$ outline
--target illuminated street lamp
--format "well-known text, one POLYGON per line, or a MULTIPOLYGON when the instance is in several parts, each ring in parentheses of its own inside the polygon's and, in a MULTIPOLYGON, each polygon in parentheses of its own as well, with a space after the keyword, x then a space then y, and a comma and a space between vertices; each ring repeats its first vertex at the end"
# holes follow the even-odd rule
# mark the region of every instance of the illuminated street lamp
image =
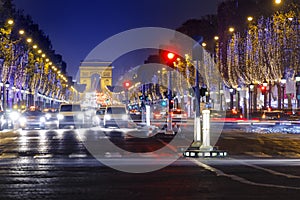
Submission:
POLYGON ((249 118, 251 118, 252 110, 252 94, 254 90, 254 84, 252 83, 250 83, 249 88, 249 118))
POLYGON ((232 33, 236 30, 232 27, 231 27, 228 29, 230 33, 232 33))

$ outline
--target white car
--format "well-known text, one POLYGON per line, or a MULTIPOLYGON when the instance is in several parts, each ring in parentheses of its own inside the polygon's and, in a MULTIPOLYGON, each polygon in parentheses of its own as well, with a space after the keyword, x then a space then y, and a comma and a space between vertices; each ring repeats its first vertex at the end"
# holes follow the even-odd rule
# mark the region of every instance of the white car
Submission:
POLYGON ((103 124, 105 128, 111 127, 115 127, 119 128, 124 127, 128 127, 129 121, 129 115, 125 105, 113 105, 106 107, 106 108, 104 116, 104 120, 103 124))
POLYGON ((81 109, 81 105, 79 104, 61 104, 59 109, 59 113, 57 114, 58 122, 58 127, 61 128, 65 127, 66 126, 70 126, 79 127, 79 128, 84 126, 84 113, 81 109))

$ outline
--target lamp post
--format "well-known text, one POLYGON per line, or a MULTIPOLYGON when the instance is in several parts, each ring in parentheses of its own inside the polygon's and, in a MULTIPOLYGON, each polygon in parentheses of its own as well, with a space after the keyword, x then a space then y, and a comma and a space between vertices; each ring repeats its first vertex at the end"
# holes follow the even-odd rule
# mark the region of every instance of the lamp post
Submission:
POLYGON ((249 118, 251 118, 252 112, 252 94, 254 89, 254 85, 252 82, 249 86, 249 118))
POLYGON ((6 91, 6 96, 5 94, 6 98, 6 109, 7 109, 9 102, 8 104, 9 98, 9 88, 10 84, 9 81, 6 81, 5 85, 6 91))
POLYGON ((300 86, 299 88, 300 84, 300 74, 298 73, 295 78, 296 82, 296 93, 297 105, 297 109, 299 109, 300 107, 300 86))
POLYGON ((286 80, 287 79, 283 78, 279 81, 281 82, 282 92, 282 109, 284 109, 284 97, 285 89, 284 91, 285 88, 286 80))
POLYGON ((21 89, 21 100, 22 98, 21 105, 22 110, 25 103, 24 98, 25 100, 25 91, 23 87, 21 89))
POLYGON ((236 107, 239 112, 240 109, 240 94, 241 88, 239 85, 236 90, 237 92, 237 100, 236 107))
POLYGON ((5 104, 4 95, 5 95, 4 90, 4 85, 2 81, 1 80, 0 85, 2 94, 1 99, 2 97, 2 107, 3 111, 5 111, 4 102, 5 104))
MULTIPOLYGON (((264 106, 263 106, 265 110, 267 107, 267 95, 268 91, 267 86, 268 86, 268 82, 266 80, 263 82, 263 86, 265 89, 263 96, 264 94, 264 106)), ((271 101, 270 98, 269 101, 271 101)))
POLYGON ((25 91, 26 97, 26 108, 28 108, 29 104, 29 90, 28 87, 25 91))
POLYGON ((12 94, 13 92, 12 99, 12 107, 14 107, 15 101, 15 95, 16 87, 14 86, 12 86, 12 94))
POLYGON ((223 97, 224 91, 222 90, 220 90, 220 111, 223 111, 223 104, 222 106, 223 102, 223 97))
POLYGON ((229 89, 230 95, 230 108, 232 111, 233 107, 233 97, 234 89, 232 88, 229 89))

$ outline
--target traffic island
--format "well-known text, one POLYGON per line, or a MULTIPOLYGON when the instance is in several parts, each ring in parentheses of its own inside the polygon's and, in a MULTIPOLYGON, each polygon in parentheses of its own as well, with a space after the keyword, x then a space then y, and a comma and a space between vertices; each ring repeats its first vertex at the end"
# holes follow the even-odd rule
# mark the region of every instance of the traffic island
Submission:
POLYGON ((210 111, 208 110, 203 110, 202 113, 203 124, 202 128, 202 132, 200 131, 195 131, 194 136, 194 141, 191 145, 183 154, 184 157, 192 157, 196 158, 200 157, 204 158, 213 157, 225 157, 227 156, 227 152, 223 150, 217 150, 216 147, 212 147, 210 144, 210 111), (197 141, 197 138, 202 138, 202 141, 197 141))

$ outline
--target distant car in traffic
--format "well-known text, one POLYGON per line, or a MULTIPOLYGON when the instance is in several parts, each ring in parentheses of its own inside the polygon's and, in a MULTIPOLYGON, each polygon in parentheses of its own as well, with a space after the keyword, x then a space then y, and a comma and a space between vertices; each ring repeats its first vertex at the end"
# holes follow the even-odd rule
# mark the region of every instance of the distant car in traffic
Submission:
POLYGON ((289 118, 287 117, 289 116, 282 111, 278 110, 274 110, 272 111, 264 111, 262 114, 261 119, 264 120, 283 120, 289 118))
POLYGON ((129 123, 129 115, 125 105, 112 105, 106 107, 104 118, 104 126, 105 128, 112 127, 118 127, 116 128, 124 127, 128 127, 129 123))
POLYGON ((58 120, 57 116, 58 112, 56 109, 51 109, 52 108, 48 109, 44 109, 44 111, 43 111, 45 115, 46 122, 45 123, 45 128, 58 128, 58 120))
POLYGON ((39 110, 27 110, 22 113, 20 118, 19 119, 19 127, 23 129, 27 129, 36 128, 45 129, 45 123, 46 121, 45 114, 39 110))
POLYGON ((58 127, 61 128, 65 127, 66 126, 74 126, 79 127, 79 128, 84 126, 84 117, 85 117, 80 104, 61 104, 57 115, 58 121, 58 127))
POLYGON ((100 107, 100 108, 96 110, 96 113, 93 119, 93 124, 97 126, 103 126, 104 122, 104 118, 106 107, 100 107))
POLYGON ((172 122, 180 122, 184 123, 187 122, 187 114, 184 110, 180 109, 175 109, 173 110, 172 110, 170 114, 171 114, 172 122))
POLYGON ((5 111, 0 111, 0 131, 1 131, 5 129, 13 129, 16 122, 19 118, 20 117, 20 113, 16 111, 11 111, 3 112, 5 111))

